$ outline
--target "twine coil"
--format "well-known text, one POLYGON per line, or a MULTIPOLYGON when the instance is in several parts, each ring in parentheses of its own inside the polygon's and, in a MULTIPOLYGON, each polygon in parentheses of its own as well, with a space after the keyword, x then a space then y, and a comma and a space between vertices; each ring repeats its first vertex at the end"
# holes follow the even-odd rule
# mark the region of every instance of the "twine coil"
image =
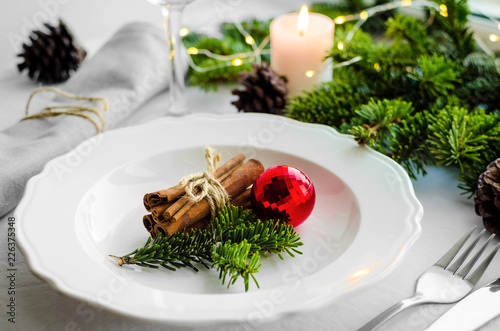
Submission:
POLYGON ((32 100, 35 95, 41 92, 52 92, 69 99, 78 100, 83 100, 91 102, 91 103, 102 102, 102 108, 104 112, 108 110, 109 106, 108 100, 106 98, 92 97, 85 97, 79 96, 53 88, 39 88, 30 95, 26 108, 26 116, 21 121, 32 119, 48 117, 54 117, 62 115, 68 115, 81 117, 90 121, 96 128, 98 134, 104 132, 106 124, 104 116, 102 114, 101 110, 96 107, 88 106, 71 105, 69 106, 60 106, 46 107, 39 113, 29 116, 29 108, 32 100), (101 126, 89 113, 88 112, 95 114, 101 122, 101 126))
POLYGON ((192 201, 196 203, 200 202, 205 197, 209 205, 212 220, 214 219, 216 214, 225 206, 229 204, 229 196, 219 181, 215 179, 214 174, 220 162, 221 158, 220 154, 215 153, 213 148, 207 146, 205 149, 205 158, 207 162, 207 170, 200 172, 191 174, 182 178, 179 183, 185 190, 186 196, 192 201), (195 190, 199 190, 200 191, 194 195, 195 190))

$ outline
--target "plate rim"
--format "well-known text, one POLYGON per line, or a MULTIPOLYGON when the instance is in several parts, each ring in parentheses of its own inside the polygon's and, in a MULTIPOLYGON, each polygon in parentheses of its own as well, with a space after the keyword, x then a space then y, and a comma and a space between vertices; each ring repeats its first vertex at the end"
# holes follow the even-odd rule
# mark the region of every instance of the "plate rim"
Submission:
MULTIPOLYGON (((183 117, 163 118, 157 119, 147 123, 116 129, 99 134, 84 141, 71 150, 51 160, 45 164, 41 172, 28 180, 21 201, 13 213, 17 219, 22 220, 30 201, 34 198, 35 189, 40 181, 49 176, 54 165, 78 148, 99 136, 125 134, 132 131, 186 121, 193 119, 203 119, 212 120, 221 118, 239 120, 243 117, 252 118, 280 118, 299 126, 308 127, 324 131, 337 139, 356 144, 351 136, 340 133, 328 125, 299 122, 285 117, 268 114, 245 113, 224 115, 214 114, 191 114, 183 117)), ((347 295, 364 290, 369 286, 376 284, 393 272, 419 237, 422 231, 421 221, 424 213, 423 207, 417 198, 409 176, 399 164, 390 158, 368 147, 364 147, 365 151, 392 169, 401 174, 404 181, 405 192, 413 207, 414 207, 406 223, 409 228, 397 254, 386 268, 372 277, 362 285, 348 291, 342 292, 333 299, 323 298, 303 307, 300 311, 310 311, 334 302, 347 295)), ((15 223, 18 228, 17 234, 19 247, 30 270, 38 277, 45 281, 54 289, 60 293, 93 306, 97 305, 94 301, 90 300, 84 295, 77 293, 60 279, 53 275, 36 260, 36 256, 31 251, 35 249, 24 239, 25 235, 22 229, 22 223, 15 223)), ((170 324, 195 325, 210 323, 219 323, 236 322, 236 320, 221 318, 217 318, 206 320, 198 319, 193 321, 165 319, 153 319, 139 315, 132 315, 114 307, 98 305, 99 307, 116 314, 148 321, 155 321, 170 324)), ((266 317, 265 322, 276 319, 295 313, 295 310, 283 310, 276 314, 266 317)))

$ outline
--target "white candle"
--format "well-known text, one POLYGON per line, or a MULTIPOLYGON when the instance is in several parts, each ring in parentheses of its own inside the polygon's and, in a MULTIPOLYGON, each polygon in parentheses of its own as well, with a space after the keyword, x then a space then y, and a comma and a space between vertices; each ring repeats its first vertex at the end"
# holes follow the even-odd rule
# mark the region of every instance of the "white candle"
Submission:
POLYGON ((329 18, 323 15, 307 12, 307 7, 303 6, 300 13, 294 13, 281 16, 273 20, 270 27, 271 45, 271 68, 279 74, 287 77, 288 81, 288 86, 290 95, 296 95, 301 94, 302 90, 309 90, 316 84, 326 81, 331 80, 331 70, 328 69, 330 61, 323 61, 328 51, 333 47, 334 26, 334 22, 329 18))

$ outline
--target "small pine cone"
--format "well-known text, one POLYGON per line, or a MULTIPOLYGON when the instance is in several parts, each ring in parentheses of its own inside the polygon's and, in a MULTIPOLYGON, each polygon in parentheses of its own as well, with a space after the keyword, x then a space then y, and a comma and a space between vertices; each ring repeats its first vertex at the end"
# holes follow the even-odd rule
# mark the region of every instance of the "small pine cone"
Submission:
POLYGON ((17 55, 25 60, 17 65, 20 72, 27 68, 29 77, 43 83, 59 83, 68 79, 73 71, 77 70, 86 55, 86 51, 81 47, 78 44, 68 28, 61 19, 56 27, 46 23, 44 25, 47 29, 46 33, 40 30, 33 31, 30 37, 31 45, 23 44, 23 52, 17 55))
POLYGON ((244 72, 240 74, 239 83, 243 85, 245 89, 243 90, 234 89, 231 94, 239 96, 238 100, 231 103, 238 108, 239 111, 250 112, 268 113, 282 115, 288 95, 288 89, 286 84, 287 80, 284 76, 280 76, 276 73, 264 62, 259 67, 256 63, 252 67, 253 73, 244 72))
POLYGON ((499 158, 488 165, 486 171, 479 176, 478 181, 478 188, 474 195, 475 210, 477 215, 482 216, 484 226, 490 233, 500 234, 500 158, 499 158))

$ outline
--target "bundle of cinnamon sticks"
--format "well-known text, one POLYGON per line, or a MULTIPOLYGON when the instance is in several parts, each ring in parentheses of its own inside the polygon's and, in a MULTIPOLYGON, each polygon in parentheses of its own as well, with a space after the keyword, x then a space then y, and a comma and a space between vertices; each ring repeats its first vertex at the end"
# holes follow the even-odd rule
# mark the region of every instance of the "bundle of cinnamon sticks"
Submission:
MULTIPOLYGON (((169 188, 144 195, 144 206, 149 213, 143 217, 143 224, 153 238, 158 234, 169 235, 186 229, 197 228, 205 228, 208 224, 210 220, 210 211, 208 201, 204 199, 197 203, 193 202, 185 193, 185 188, 180 185, 177 185, 169 188)), ((250 159, 244 163, 245 157, 243 154, 238 154, 214 171, 213 177, 220 182, 222 186, 226 191, 230 198, 230 203, 237 206, 250 207, 250 187, 264 170, 263 165, 258 161, 254 159, 250 159)))

